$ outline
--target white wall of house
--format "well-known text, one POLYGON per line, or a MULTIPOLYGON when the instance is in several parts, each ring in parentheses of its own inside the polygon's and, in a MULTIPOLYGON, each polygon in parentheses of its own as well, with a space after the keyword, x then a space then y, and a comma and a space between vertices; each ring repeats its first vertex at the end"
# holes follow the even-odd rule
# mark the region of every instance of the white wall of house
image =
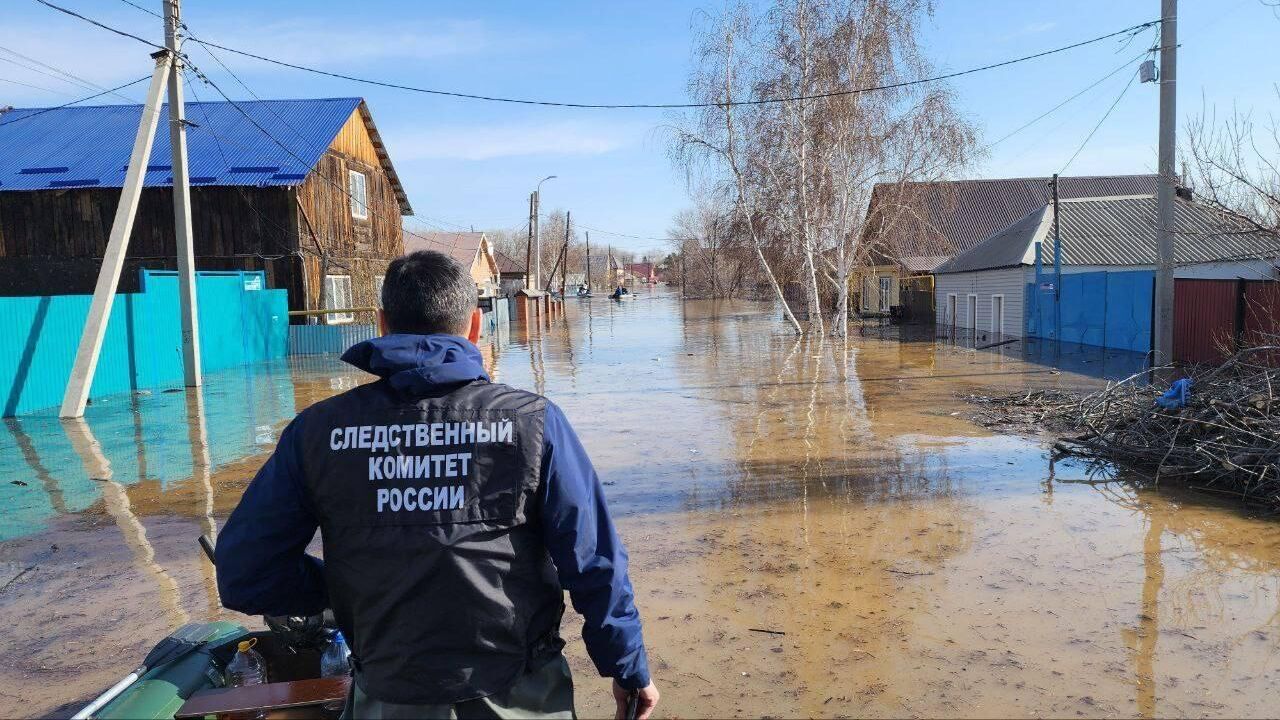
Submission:
POLYGON ((955 297, 955 327, 975 331, 978 336, 986 335, 990 339, 1000 335, 1006 338, 1023 337, 1023 321, 1025 284, 1030 281, 1026 267, 1016 267, 975 272, 939 274, 935 278, 935 299, 938 325, 945 328, 953 325, 951 296, 955 297), (993 327, 993 308, 1003 305, 1003 320, 1000 328, 993 327))

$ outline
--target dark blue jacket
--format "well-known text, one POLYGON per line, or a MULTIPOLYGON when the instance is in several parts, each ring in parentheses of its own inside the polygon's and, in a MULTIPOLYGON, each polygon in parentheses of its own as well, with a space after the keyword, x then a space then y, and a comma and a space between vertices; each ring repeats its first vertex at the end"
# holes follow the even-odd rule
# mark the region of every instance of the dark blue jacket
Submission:
MULTIPOLYGON (((627 554, 614 529, 600 482, 585 450, 560 409, 548 401, 544 426, 544 446, 541 473, 541 532, 563 587, 569 591, 574 608, 584 617, 583 639, 600 674, 615 678, 626 688, 641 688, 650 682, 639 617, 627 571, 627 554)), ((218 586, 224 606, 247 614, 314 615, 329 605, 321 560, 305 553, 319 523, 309 506, 300 472, 300 443, 296 440, 308 419, 305 410, 282 432, 276 450, 260 470, 219 535, 216 550, 218 586)), ((397 389, 424 396, 448 391, 449 387, 487 377, 479 350, 464 338, 448 335, 392 335, 356 344, 342 357, 346 362, 391 382, 397 389)))

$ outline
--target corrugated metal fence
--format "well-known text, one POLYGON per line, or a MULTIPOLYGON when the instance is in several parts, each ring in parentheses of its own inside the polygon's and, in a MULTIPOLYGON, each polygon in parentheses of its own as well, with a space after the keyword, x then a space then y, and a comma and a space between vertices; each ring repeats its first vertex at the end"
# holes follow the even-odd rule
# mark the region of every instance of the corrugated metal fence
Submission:
MULTIPOLYGON (((350 323, 329 325, 289 325, 288 330, 288 355, 293 356, 332 354, 341 354, 353 345, 378 336, 378 327, 372 323, 361 324, 350 323)), ((510 307, 508 298, 495 298, 485 301, 482 326, 482 336, 490 336, 510 324, 510 307)))
MULTIPOLYGON (((5 417, 56 407, 62 400, 92 297, 88 296, 0 297, 0 337, 6 338, 0 353, 0 393, 5 417)), ((118 295, 112 309, 90 395, 90 399, 133 390, 181 385, 183 378, 177 276, 173 271, 142 271, 141 293, 118 295)), ((284 290, 265 290, 265 275, 260 272, 198 272, 197 285, 203 369, 208 372, 257 361, 284 356, 286 347, 287 298, 284 290)))
POLYGON ((315 325, 289 325, 288 330, 288 352, 290 356, 341 353, 355 344, 378 336, 377 326, 373 324, 353 324, 315 325))
POLYGON ((1175 283, 1175 301, 1174 358, 1178 362, 1197 363, 1217 363, 1236 350, 1241 342, 1251 344, 1265 341, 1263 336, 1280 334, 1280 282, 1241 279, 1219 280, 1177 279, 1175 283))
MULTIPOLYGON (((1062 276, 1061 301, 1062 341, 1146 353, 1151 347, 1151 319, 1154 273, 1150 271, 1126 271, 1122 272, 1096 272, 1067 274, 1062 276)), ((1031 283, 1026 285, 1025 308, 1026 336, 1056 340, 1056 314, 1052 289, 1042 289, 1031 283)))

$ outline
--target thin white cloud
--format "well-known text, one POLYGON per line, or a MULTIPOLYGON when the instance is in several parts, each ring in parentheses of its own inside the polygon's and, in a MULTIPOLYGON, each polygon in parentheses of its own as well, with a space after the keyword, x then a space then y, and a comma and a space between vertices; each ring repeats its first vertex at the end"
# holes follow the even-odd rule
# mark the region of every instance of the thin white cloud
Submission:
POLYGON ((408 132, 384 133, 391 145, 390 149, 397 160, 439 159, 484 160, 507 157, 572 155, 585 156, 601 155, 642 140, 643 131, 631 126, 615 124, 604 125, 577 121, 565 121, 534 125, 513 123, 497 125, 441 126, 418 129, 408 132))
POLYGON ((1054 29, 1058 24, 1053 21, 1042 21, 1027 24, 1016 30, 1003 36, 1001 39, 1006 40, 1044 33, 1054 29))

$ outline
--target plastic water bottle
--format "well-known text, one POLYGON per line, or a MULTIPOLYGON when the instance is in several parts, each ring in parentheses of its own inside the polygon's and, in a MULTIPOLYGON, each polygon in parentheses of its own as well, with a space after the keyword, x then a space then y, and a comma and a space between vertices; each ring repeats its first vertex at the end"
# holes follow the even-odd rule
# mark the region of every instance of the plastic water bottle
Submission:
POLYGON ((241 687, 255 685, 260 685, 266 683, 266 668, 264 658, 252 649, 258 640, 254 639, 242 641, 237 645, 237 652, 226 668, 226 687, 241 687))
POLYGON ((346 676, 350 673, 349 657, 351 653, 341 632, 337 631, 322 655, 320 662, 320 673, 322 677, 346 676))

